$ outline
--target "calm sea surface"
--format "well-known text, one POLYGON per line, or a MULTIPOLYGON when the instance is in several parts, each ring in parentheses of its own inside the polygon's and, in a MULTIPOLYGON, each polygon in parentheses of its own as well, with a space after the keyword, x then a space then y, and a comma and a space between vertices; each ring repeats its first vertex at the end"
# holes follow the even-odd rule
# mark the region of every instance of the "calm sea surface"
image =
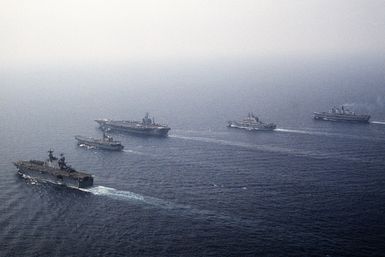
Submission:
POLYGON ((293 60, 215 63, 138 66, 53 69, 0 72, 0 256, 385 256, 385 124, 380 123, 385 120, 384 62, 366 58, 353 58, 340 60, 307 61, 293 60), (101 132, 93 120, 97 118, 141 119, 148 110, 158 122, 169 124, 172 129, 168 138, 150 138, 121 134, 112 134, 126 146, 123 152, 96 151, 77 147, 74 135, 101 137, 101 132), (82 191, 23 179, 18 176, 12 162, 21 159, 45 159, 50 147, 58 154, 65 153, 69 164, 77 169, 88 171, 95 175, 95 187, 82 191), (313 111, 327 111, 332 105, 348 104, 355 111, 371 113, 373 124, 351 124, 314 121, 311 117, 313 111), (263 120, 279 124, 276 132, 253 133, 225 128, 227 120, 240 119, 251 110, 263 120))

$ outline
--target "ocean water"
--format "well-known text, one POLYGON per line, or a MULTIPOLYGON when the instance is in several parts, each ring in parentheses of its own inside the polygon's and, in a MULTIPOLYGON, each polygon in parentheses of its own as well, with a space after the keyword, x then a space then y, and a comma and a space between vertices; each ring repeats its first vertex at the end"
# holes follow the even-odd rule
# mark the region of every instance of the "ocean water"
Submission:
POLYGON ((383 256, 385 252, 385 127, 384 62, 375 58, 355 58, 317 60, 285 59, 250 61, 235 61, 138 65, 111 67, 95 66, 2 71, 0 75, 0 229, 0 256, 383 256), (93 120, 97 118, 140 119, 147 111, 155 116, 156 121, 169 124, 172 129, 168 138, 139 137, 126 134, 112 134, 126 146, 122 153, 86 149, 77 146, 73 135, 101 137, 101 132, 93 120), (94 188, 77 190, 24 179, 18 176, 12 162, 21 159, 45 159, 49 148, 65 154, 69 164, 79 170, 85 170, 95 175, 94 188), (371 113, 371 124, 354 124, 314 121, 311 117, 313 111, 324 111, 338 104, 346 104, 357 111, 371 113), (279 124, 275 132, 253 133, 225 128, 227 120, 240 119, 252 110, 263 120, 279 124))

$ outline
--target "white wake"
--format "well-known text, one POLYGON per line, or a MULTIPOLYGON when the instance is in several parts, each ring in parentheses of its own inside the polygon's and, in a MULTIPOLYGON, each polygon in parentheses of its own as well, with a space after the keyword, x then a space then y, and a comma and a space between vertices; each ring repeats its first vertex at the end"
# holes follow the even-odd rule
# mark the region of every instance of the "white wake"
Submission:
POLYGON ((371 121, 372 124, 376 124, 385 125, 385 121, 371 121))
POLYGON ((96 186, 89 188, 79 188, 80 190, 85 192, 92 193, 93 195, 109 197, 113 199, 122 200, 131 200, 144 202, 144 203, 166 209, 189 209, 191 206, 185 205, 175 204, 171 202, 157 198, 148 196, 144 196, 139 194, 124 190, 118 190, 114 188, 102 186, 96 186))
POLYGON ((333 135, 340 135, 338 134, 332 134, 325 132, 310 131, 302 130, 286 129, 282 128, 278 128, 274 130, 278 132, 291 133, 303 134, 312 135, 320 135, 324 136, 333 135))
POLYGON ((276 146, 260 144, 253 144, 233 141, 227 140, 210 138, 202 137, 192 137, 173 135, 169 137, 171 137, 180 139, 185 140, 199 141, 201 142, 217 144, 222 145, 233 146, 259 151, 287 154, 298 156, 303 156, 312 158, 317 159, 331 159, 352 161, 359 162, 367 162, 359 158, 337 154, 328 153, 315 151, 309 151, 297 149, 276 146))
POLYGON ((123 152, 128 153, 140 155, 146 155, 146 154, 142 152, 129 149, 125 149, 124 151, 123 149, 123 152))
POLYGON ((102 186, 94 186, 96 187, 86 188, 81 188, 80 190, 82 191, 91 193, 95 195, 101 196, 105 196, 110 197, 115 199, 126 200, 135 200, 144 201, 144 197, 143 196, 129 191, 117 190, 118 189, 102 186))

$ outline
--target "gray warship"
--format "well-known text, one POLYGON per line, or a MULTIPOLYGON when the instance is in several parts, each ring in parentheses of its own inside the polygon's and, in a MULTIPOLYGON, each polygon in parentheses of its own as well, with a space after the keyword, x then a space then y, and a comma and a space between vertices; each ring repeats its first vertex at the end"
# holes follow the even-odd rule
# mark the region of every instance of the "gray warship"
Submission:
POLYGON ((349 110, 343 106, 340 108, 333 107, 329 112, 314 112, 313 117, 316 120, 334 121, 347 122, 351 122, 368 123, 370 118, 370 115, 362 114, 356 114, 356 113, 349 110))
POLYGON ((100 149, 114 151, 120 151, 124 149, 124 146, 118 141, 114 141, 112 137, 106 135, 103 131, 103 138, 101 139, 97 139, 90 137, 86 137, 78 135, 74 138, 78 141, 78 145, 80 146, 84 145, 90 147, 100 149))
POLYGON ((77 171, 66 164, 64 155, 62 153, 60 159, 59 159, 53 155, 53 150, 49 151, 48 159, 44 161, 35 160, 25 161, 20 160, 13 163, 18 168, 18 174, 24 177, 29 177, 38 180, 66 186, 76 188, 85 188, 93 186, 93 176, 84 172, 77 171))
POLYGON ((150 136, 167 136, 170 129, 167 125, 163 125, 155 123, 154 119, 150 118, 147 112, 145 116, 141 121, 136 121, 118 120, 100 119, 94 120, 99 124, 101 129, 105 131, 111 131, 124 132, 143 135, 150 136))
POLYGON ((248 116, 241 121, 228 121, 228 123, 227 127, 232 128, 242 129, 252 131, 272 131, 276 128, 276 124, 272 123, 265 123, 263 122, 257 117, 252 113, 249 113, 248 116))

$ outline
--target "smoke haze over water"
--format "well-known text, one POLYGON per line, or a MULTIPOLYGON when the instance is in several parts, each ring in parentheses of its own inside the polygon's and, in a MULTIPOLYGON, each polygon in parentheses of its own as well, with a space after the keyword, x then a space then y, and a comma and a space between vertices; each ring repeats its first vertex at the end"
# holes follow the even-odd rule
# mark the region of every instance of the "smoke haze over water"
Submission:
POLYGON ((12 101, 16 109, 25 108, 27 113, 38 115, 47 107, 51 108, 56 115, 65 117, 74 107, 78 112, 71 114, 74 118, 84 112, 93 112, 93 118, 104 117, 129 119, 134 118, 139 119, 146 110, 154 114, 158 122, 166 122, 175 128, 193 126, 196 122, 179 124, 173 123, 181 117, 189 114, 191 121, 198 120, 204 121, 210 127, 222 126, 225 121, 252 111, 265 120, 295 127, 300 121, 309 118, 313 111, 327 111, 330 107, 348 103, 351 109, 358 112, 369 112, 375 120, 385 120, 385 115, 382 103, 383 82, 385 68, 384 61, 377 58, 331 58, 324 60, 301 59, 294 58, 246 60, 240 61, 231 60, 200 63, 187 62, 164 65, 159 64, 106 67, 97 65, 83 68, 78 67, 32 71, 1 73, 0 77, 2 82, 0 104, 12 101))
POLYGON ((327 109, 332 105, 351 103, 360 111, 369 112, 381 119, 384 104, 383 87, 385 64, 384 36, 385 26, 385 3, 381 1, 316 0, 306 1, 230 1, 186 1, 168 0, 159 2, 154 0, 136 1, 90 1, 48 1, 39 0, 35 1, 2 1, 0 11, 0 31, 3 35, 0 50, 0 70, 1 92, 0 101, 19 100, 28 106, 28 101, 37 101, 52 108, 78 107, 85 101, 97 114, 109 116, 127 111, 117 102, 126 98, 131 110, 137 117, 145 110, 159 113, 161 120, 171 120, 177 109, 179 113, 191 113, 200 114, 210 111, 217 113, 217 122, 252 110, 274 120, 280 119, 280 113, 288 112, 306 115, 315 110, 327 109), (53 107, 51 101, 58 101, 61 107, 53 107))
POLYGON ((165 63, 175 60, 206 60, 222 58, 233 59, 292 56, 349 56, 358 54, 375 56, 384 55, 384 44, 385 18, 383 14, 385 9, 385 1, 342 0, 338 1, 326 0, 293 1, 281 0, 272 2, 268 0, 257 1, 249 0, 239 1, 225 0, 219 1, 189 0, 185 1, 169 0, 162 1, 148 0, 123 1, 119 0, 105 1, 100 0, 68 1, 55 0, 17 1, 6 0, 1 2, 0 11, 2 42, 0 49, 0 64, 2 69, 9 67, 47 67, 59 65, 74 66, 78 65, 85 66, 96 64, 108 66, 146 61, 165 63))

